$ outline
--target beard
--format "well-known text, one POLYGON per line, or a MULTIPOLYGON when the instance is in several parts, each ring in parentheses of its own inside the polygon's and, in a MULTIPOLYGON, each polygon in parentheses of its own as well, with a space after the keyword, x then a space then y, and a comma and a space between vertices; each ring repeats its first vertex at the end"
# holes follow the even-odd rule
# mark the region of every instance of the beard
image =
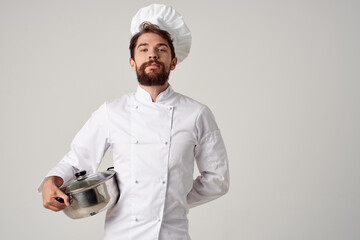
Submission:
POLYGON ((165 67, 164 63, 159 62, 156 60, 151 60, 148 62, 146 62, 141 65, 139 69, 136 69, 137 78, 139 83, 145 86, 160 86, 165 84, 168 79, 170 74, 170 69, 167 73, 166 69, 165 71, 165 67), (145 72, 146 67, 152 64, 155 63, 159 65, 160 67, 160 72, 156 73, 158 72, 152 70, 148 73, 145 72))

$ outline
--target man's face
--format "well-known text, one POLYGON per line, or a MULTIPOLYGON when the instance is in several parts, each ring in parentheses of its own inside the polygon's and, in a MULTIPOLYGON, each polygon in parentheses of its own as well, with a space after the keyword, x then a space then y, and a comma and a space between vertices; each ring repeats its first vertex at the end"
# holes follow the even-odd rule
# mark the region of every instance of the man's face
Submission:
POLYGON ((144 33, 138 38, 137 43, 134 50, 134 59, 130 59, 130 65, 132 70, 136 71, 139 83, 146 86, 163 85, 168 79, 171 70, 174 70, 177 62, 177 58, 171 59, 171 51, 167 41, 160 36, 154 33, 144 33))

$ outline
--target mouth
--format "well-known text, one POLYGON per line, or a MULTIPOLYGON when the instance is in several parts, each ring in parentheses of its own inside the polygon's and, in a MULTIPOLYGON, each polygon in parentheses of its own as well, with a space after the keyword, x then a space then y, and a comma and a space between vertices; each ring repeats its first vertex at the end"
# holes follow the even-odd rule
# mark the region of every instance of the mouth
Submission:
POLYGON ((147 68, 160 68, 160 65, 155 63, 154 63, 147 65, 147 68))

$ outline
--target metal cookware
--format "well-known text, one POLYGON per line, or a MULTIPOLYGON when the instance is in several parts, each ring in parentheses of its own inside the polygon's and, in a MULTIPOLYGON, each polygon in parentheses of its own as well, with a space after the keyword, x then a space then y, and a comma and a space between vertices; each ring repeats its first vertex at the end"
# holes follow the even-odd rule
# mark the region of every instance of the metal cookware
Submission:
MULTIPOLYGON (((75 173, 76 179, 70 180, 60 187, 60 190, 69 196, 70 200, 70 205, 63 210, 68 217, 75 219, 91 216, 111 208, 116 204, 119 198, 120 194, 116 178, 116 172, 112 168, 108 168, 107 171, 94 173, 95 174, 86 174, 85 170, 75 173)), ((56 198, 57 201, 64 202, 63 198, 56 198)))

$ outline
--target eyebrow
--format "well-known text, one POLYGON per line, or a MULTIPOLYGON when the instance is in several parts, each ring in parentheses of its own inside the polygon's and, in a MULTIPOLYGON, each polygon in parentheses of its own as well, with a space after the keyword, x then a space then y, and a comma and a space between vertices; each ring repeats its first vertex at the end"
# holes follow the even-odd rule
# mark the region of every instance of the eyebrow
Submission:
MULTIPOLYGON (((170 47, 165 43, 158 43, 156 46, 158 47, 163 46, 167 47, 168 48, 170 47)), ((150 44, 146 43, 140 43, 137 47, 137 49, 142 46, 147 46, 150 44)))
POLYGON ((156 45, 159 46, 157 47, 164 46, 168 48, 170 47, 165 43, 160 43, 156 45))

